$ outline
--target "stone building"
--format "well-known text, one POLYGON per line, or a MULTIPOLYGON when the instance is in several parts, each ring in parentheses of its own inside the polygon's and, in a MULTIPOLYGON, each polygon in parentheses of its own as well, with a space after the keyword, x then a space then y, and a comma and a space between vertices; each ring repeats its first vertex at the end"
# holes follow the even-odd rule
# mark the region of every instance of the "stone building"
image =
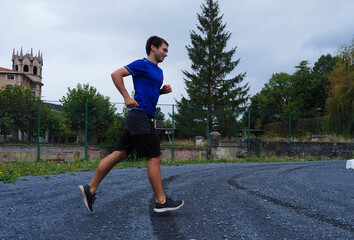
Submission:
POLYGON ((0 88, 11 85, 12 86, 22 86, 23 89, 30 89, 32 92, 32 94, 40 98, 41 98, 42 86, 43 86, 42 79, 42 71, 43 61, 42 54, 39 50, 37 55, 33 56, 33 48, 30 53, 23 54, 22 47, 19 55, 18 50, 15 55, 15 49, 13 49, 12 60, 12 69, 0 67, 0 88))

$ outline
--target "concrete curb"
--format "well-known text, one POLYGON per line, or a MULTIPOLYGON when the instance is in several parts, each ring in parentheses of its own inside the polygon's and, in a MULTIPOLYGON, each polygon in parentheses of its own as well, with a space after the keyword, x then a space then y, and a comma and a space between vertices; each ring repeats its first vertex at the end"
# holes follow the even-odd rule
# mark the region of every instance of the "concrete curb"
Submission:
POLYGON ((354 169, 354 159, 350 160, 347 160, 346 165, 346 169, 354 169))

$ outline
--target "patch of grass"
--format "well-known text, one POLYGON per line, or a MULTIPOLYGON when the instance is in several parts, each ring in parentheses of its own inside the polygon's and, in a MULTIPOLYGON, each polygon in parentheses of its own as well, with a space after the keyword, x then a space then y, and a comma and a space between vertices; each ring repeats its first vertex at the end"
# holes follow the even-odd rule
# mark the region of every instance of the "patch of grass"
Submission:
POLYGON ((34 161, 18 162, 20 161, 12 162, 0 162, 0 181, 3 181, 5 183, 11 183, 15 182, 18 178, 26 176, 50 175, 71 172, 90 171, 95 170, 100 160, 93 161, 81 160, 72 162, 61 162, 39 161, 34 161))
MULTIPOLYGON (((94 171, 97 167, 100 161, 101 160, 88 160, 82 159, 72 162, 62 162, 40 161, 26 161, 22 162, 18 161, 12 162, 0 162, 0 181, 7 183, 12 183, 18 180, 23 181, 28 181, 28 179, 21 177, 30 176, 44 176, 45 179, 49 179, 51 175, 56 174, 69 173, 73 176, 75 172, 90 171, 94 171)), ((247 157, 245 158, 235 159, 231 160, 227 159, 220 159, 214 160, 210 159, 192 160, 174 160, 170 159, 161 161, 161 165, 168 166, 179 166, 187 164, 197 164, 220 163, 237 163, 260 162, 290 162, 313 161, 318 160, 314 157, 301 158, 297 157, 288 158, 290 157, 281 158, 271 157, 247 157)), ((115 169, 138 168, 146 168, 148 163, 147 160, 137 159, 123 161, 114 167, 115 169)), ((320 160, 331 160, 326 158, 320 160)))

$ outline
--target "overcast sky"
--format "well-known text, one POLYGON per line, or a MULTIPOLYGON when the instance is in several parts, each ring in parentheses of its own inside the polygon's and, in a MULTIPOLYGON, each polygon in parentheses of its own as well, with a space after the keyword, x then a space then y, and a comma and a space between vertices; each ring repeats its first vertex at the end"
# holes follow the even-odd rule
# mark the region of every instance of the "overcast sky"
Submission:
MULTIPOLYGON (((201 13, 200 7, 204 0, 81 0, 0 0, 0 22, 1 26, 0 51, 0 67, 12 68, 11 60, 13 49, 17 51, 23 48, 24 54, 32 49, 34 53, 42 52, 44 62, 42 100, 58 100, 67 94, 68 87, 73 88, 79 83, 88 83, 98 89, 101 94, 110 97, 111 102, 124 102, 109 76, 116 69, 122 67, 137 59, 146 57, 145 48, 146 39, 152 35, 158 35, 169 41, 169 56, 159 66, 164 70, 165 84, 171 84, 174 93, 160 97, 159 103, 172 104, 183 95, 187 97, 184 84, 182 70, 189 70, 191 64, 185 46, 190 44, 190 30, 197 30, 197 13, 201 13)), ((249 83, 251 96, 260 91, 273 73, 284 72, 292 74, 300 61, 309 60, 311 68, 322 54, 335 55, 340 46, 350 42, 354 33, 354 0, 219 0, 220 13, 224 15, 223 22, 227 24, 226 30, 232 33, 227 50, 237 46, 237 50, 233 60, 242 59, 232 75, 247 72, 243 84, 249 83)), ((130 76, 125 82, 129 93, 133 90, 130 76)))

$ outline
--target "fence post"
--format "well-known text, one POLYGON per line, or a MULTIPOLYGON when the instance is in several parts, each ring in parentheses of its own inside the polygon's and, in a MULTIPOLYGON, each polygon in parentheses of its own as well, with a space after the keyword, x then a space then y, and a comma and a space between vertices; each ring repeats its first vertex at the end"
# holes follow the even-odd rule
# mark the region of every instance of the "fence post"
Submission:
POLYGON ((251 118, 250 113, 250 108, 248 108, 248 132, 247 130, 248 138, 248 155, 250 158, 251 154, 250 139, 250 116, 251 118))
POLYGON ((175 118, 174 111, 174 104, 172 104, 172 149, 171 156, 173 161, 174 159, 174 135, 175 125, 175 121, 174 116, 175 118))
POLYGON ((207 105, 207 158, 209 161, 209 155, 210 145, 210 141, 209 130, 210 132, 209 125, 209 105, 207 105))
POLYGON ((87 137, 88 133, 88 103, 86 100, 85 107, 85 158, 87 161, 88 157, 88 153, 87 155, 88 150, 87 141, 88 135, 87 137))
POLYGON ((40 109, 41 107, 41 103, 39 99, 38 102, 38 126, 37 141, 37 161, 40 161, 40 117, 41 113, 40 109))
POLYGON ((289 109, 289 157, 291 157, 291 150, 292 152, 291 143, 291 109, 289 109))

